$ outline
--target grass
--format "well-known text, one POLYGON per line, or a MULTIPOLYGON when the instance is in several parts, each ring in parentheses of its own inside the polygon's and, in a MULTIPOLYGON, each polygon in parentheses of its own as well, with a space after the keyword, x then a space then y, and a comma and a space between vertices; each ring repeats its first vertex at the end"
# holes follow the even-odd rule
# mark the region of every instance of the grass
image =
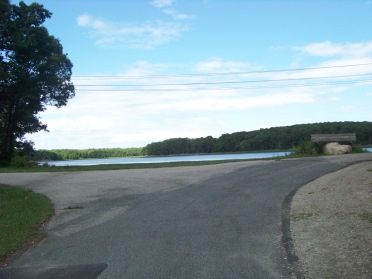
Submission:
POLYGON ((36 243, 45 237, 45 233, 41 230, 41 225, 47 221, 53 214, 53 207, 50 200, 46 196, 21 188, 1 184, 0 189, 0 267, 11 254, 20 249, 36 243))
MULTIPOLYGON (((204 161, 192 161, 176 162, 154 163, 148 163, 126 164, 107 164, 87 166, 48 166, 44 165, 40 166, 34 165, 30 167, 26 168, 14 168, 8 167, 4 168, 0 168, 0 173, 38 172, 52 172, 75 171, 82 171, 111 170, 134 169, 159 168, 170 167, 193 166, 211 165, 227 163, 257 160, 264 160, 262 159, 242 159, 240 160, 226 160, 204 161)), ((273 158, 267 158, 267 160, 278 160, 282 158, 289 158, 287 157, 275 157, 273 158)))
POLYGON ((17 173, 42 172, 48 172, 81 171, 98 171, 114 170, 135 169, 158 168, 170 167, 193 166, 211 165, 227 163, 248 161, 261 160, 274 160, 279 161, 283 159, 296 158, 311 157, 315 157, 324 156, 324 154, 297 154, 293 153, 285 156, 279 156, 267 158, 251 159, 220 160, 206 161, 190 161, 155 163, 144 163, 122 164, 107 164, 87 166, 50 166, 46 164, 42 165, 31 164, 27 167, 0 167, 0 173, 17 173))
POLYGON ((295 215, 292 217, 294 222, 302 220, 307 220, 314 216, 314 214, 312 213, 301 213, 296 215, 295 215))
POLYGON ((372 213, 366 212, 362 213, 357 215, 363 220, 365 220, 369 222, 370 223, 372 223, 372 213))

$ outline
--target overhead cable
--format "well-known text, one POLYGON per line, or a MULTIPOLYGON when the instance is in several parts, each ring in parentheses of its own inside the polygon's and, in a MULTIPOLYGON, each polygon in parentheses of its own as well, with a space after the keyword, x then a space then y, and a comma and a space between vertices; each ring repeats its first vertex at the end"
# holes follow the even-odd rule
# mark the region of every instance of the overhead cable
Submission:
POLYGON ((110 89, 76 89, 79 91, 87 91, 92 92, 96 91, 103 92, 138 92, 142 91, 149 92, 159 91, 163 92, 172 91, 192 91, 215 90, 228 90, 251 89, 257 89, 280 88, 303 87, 325 86, 334 85, 359 84, 368 83, 372 83, 372 79, 364 79, 362 80, 335 81, 319 82, 315 83, 287 84, 260 85, 250 86, 223 87, 200 87, 178 88, 132 88, 110 89))
POLYGON ((313 70, 330 69, 339 68, 356 67, 363 66, 372 65, 372 61, 371 63, 365 63, 344 65, 326 66, 320 67, 298 68, 290 69, 268 70, 246 71, 240 71, 220 72, 208 73, 186 74, 175 74, 153 75, 137 75, 133 76, 129 75, 124 76, 122 75, 96 75, 98 76, 92 75, 78 75, 72 77, 79 80, 89 79, 87 80, 96 79, 139 79, 160 78, 164 78, 187 77, 192 77, 215 76, 221 76, 238 75, 259 74, 268 73, 289 72, 304 71, 313 70))
POLYGON ((254 83, 280 82, 293 81, 302 81, 311 80, 326 79, 330 79, 334 78, 334 79, 354 77, 371 76, 372 73, 367 73, 365 74, 343 75, 334 76, 314 77, 295 78, 279 79, 253 80, 233 81, 228 81, 206 82, 199 82, 177 83, 162 83, 140 84, 108 84, 104 85, 92 84, 83 84, 81 85, 77 84, 76 87, 142 87, 165 86, 180 86, 203 85, 210 85, 231 84, 254 83))

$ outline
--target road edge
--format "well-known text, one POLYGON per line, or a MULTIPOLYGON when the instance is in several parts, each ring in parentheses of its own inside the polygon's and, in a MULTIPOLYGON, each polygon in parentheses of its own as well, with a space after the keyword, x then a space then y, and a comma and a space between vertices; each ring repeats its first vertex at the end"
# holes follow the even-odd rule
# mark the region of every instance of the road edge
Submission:
POLYGON ((291 274, 294 274, 296 278, 300 279, 304 279, 304 276, 300 269, 299 264, 299 259, 294 250, 294 243, 291 232, 290 227, 290 214, 292 199, 296 193, 303 185, 292 191, 288 194, 287 194, 282 203, 281 210, 281 220, 282 224, 281 228, 282 234, 282 244, 284 248, 286 259, 289 264, 289 269, 291 274))
POLYGON ((322 177, 341 170, 354 165, 366 162, 372 161, 371 159, 362 159, 351 162, 344 162, 341 164, 339 169, 330 172, 315 178, 309 181, 305 184, 298 187, 286 195, 282 203, 281 210, 281 225, 282 237, 282 243, 287 262, 289 265, 290 274, 294 274, 295 278, 300 279, 306 279, 302 271, 301 272, 299 257, 296 255, 294 247, 294 241, 291 232, 291 219, 290 215, 291 211, 291 206, 293 198, 299 189, 312 182, 322 177))

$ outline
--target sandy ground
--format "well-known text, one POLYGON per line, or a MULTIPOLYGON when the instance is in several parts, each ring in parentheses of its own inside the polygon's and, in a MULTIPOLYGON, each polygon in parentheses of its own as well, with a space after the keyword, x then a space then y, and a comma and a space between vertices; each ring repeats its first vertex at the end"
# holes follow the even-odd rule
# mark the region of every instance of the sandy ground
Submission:
POLYGON ((294 252, 299 257, 298 268, 304 278, 372 278, 372 162, 364 162, 346 168, 322 177, 300 188, 293 197, 291 208, 291 231, 294 244, 294 252))

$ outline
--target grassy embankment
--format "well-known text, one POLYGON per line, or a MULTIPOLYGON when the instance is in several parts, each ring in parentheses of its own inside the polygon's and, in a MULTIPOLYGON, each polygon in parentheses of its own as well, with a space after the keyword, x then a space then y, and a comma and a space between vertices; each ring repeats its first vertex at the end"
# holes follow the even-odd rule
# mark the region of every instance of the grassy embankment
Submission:
POLYGON ((144 163, 122 164, 108 164, 85 166, 64 166, 30 165, 27 167, 17 168, 19 167, 6 167, 0 168, 0 173, 11 173, 34 172, 53 172, 76 171, 96 171, 100 170, 104 171, 109 170, 139 169, 154 168, 175 167, 190 166, 194 166, 211 165, 227 163, 257 160, 278 160, 291 157, 289 154, 288 156, 267 158, 261 159, 247 159, 225 160, 201 161, 191 161, 175 162, 153 163, 144 163))
MULTIPOLYGON (((323 153, 313 154, 314 144, 303 144, 295 148, 292 153, 285 156, 279 156, 267 158, 251 159, 220 160, 206 161, 187 161, 175 162, 153 163, 143 163, 121 164, 108 164, 85 166, 50 166, 46 164, 42 165, 30 164, 25 164, 21 167, 0 167, 0 173, 10 173, 33 172, 54 172, 77 171, 97 171, 133 169, 159 168, 170 167, 193 166, 211 165, 235 162, 258 160, 279 160, 289 158, 311 157, 324 156, 323 153)), ((352 153, 365 153, 361 147, 353 147, 352 153)))
POLYGON ((47 197, 29 190, 23 189, 17 187, 0 184, 0 267, 5 265, 5 260, 17 250, 33 245, 46 236, 42 229, 42 225, 53 215, 53 207, 51 202, 47 197))

